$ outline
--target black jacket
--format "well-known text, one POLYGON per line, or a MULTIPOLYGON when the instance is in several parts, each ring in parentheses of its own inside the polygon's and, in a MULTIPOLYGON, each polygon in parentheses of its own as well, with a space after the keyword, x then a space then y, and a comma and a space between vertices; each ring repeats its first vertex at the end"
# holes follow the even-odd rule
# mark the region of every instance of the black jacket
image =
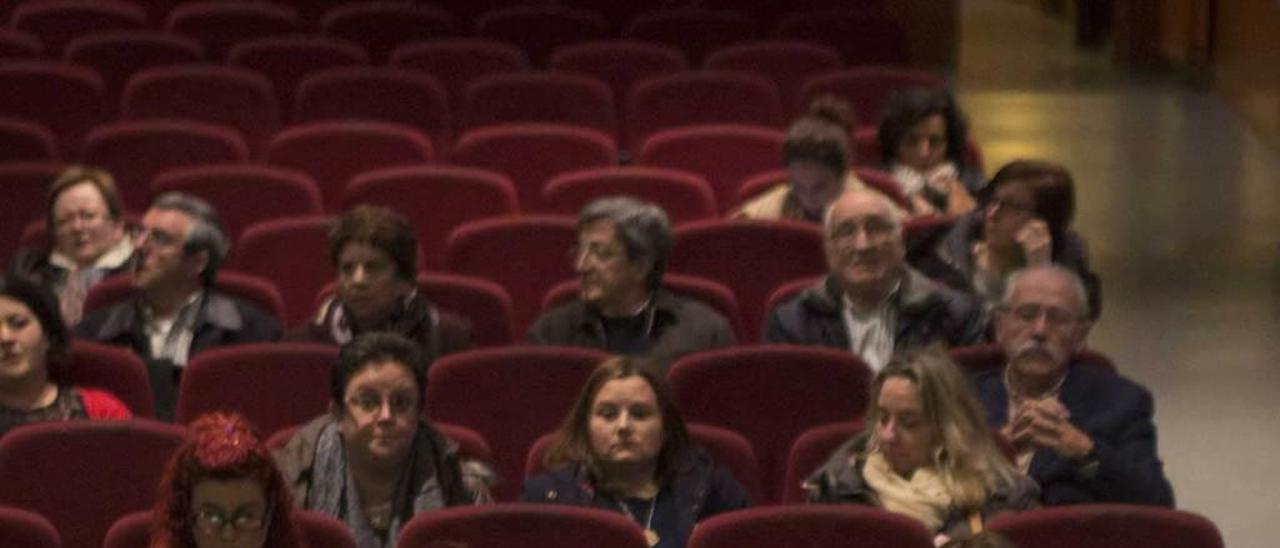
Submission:
MULTIPOLYGON (((680 298, 664 290, 658 290, 648 311, 652 316, 650 334, 653 344, 645 355, 665 370, 675 359, 687 354, 736 344, 736 339, 729 321, 709 307, 693 300, 680 298)), ((533 344, 576 346, 605 349, 606 345, 602 316, 595 308, 577 299, 545 313, 529 328, 528 341, 533 344)))
MULTIPOLYGON (((897 310, 897 319, 894 334, 894 349, 919 348, 939 341, 951 346, 966 346, 981 343, 985 337, 987 318, 983 308, 972 298, 931 281, 912 269, 908 268, 893 302, 897 310)), ((843 294, 838 282, 829 276, 800 294, 778 306, 769 313, 764 330, 764 342, 769 343, 825 346, 848 350, 852 345, 842 316, 843 294)))

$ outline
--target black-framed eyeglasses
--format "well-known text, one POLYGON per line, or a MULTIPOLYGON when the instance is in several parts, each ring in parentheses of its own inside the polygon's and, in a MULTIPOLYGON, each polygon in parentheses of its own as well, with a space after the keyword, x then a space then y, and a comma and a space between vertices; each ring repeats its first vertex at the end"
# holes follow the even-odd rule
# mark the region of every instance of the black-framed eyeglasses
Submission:
POLYGON ((218 534, 229 524, 237 532, 252 532, 262 530, 269 520, 270 512, 240 511, 228 516, 220 511, 212 509, 202 509, 195 512, 193 519, 193 524, 196 529, 203 533, 211 535, 218 534))

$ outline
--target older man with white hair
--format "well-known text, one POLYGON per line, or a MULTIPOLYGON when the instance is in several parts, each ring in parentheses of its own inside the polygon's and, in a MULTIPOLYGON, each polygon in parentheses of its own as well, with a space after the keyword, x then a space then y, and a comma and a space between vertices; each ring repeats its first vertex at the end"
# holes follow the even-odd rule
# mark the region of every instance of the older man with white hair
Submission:
POLYGON ((1085 287, 1075 272, 1057 265, 1044 265, 1016 271, 1006 283, 1004 297, 995 314, 996 341, 1003 347, 1007 361, 1005 368, 980 374, 975 381, 990 420, 1017 448, 1019 467, 1040 484, 1045 505, 1114 502, 1173 506, 1173 494, 1157 455, 1152 396, 1146 389, 1108 369, 1075 360, 1091 328, 1085 287))
POLYGON ((770 343, 817 345, 848 349, 877 371, 883 367, 896 349, 916 348, 938 343, 955 346, 976 344, 984 338, 987 318, 981 306, 970 297, 930 280, 906 264, 901 211, 885 195, 873 190, 853 190, 845 193, 832 204, 824 219, 825 248, 829 272, 820 282, 772 310, 766 322, 764 340, 770 343))

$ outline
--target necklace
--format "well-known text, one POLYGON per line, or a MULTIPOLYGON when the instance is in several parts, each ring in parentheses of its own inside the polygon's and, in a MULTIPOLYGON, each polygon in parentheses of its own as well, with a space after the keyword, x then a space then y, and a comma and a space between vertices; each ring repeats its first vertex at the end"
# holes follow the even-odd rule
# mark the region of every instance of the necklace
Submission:
MULTIPOLYGON (((652 523, 655 511, 659 493, 655 493, 654 497, 651 499, 645 522, 642 524, 644 529, 643 534, 649 547, 656 547, 660 541, 660 537, 652 527, 652 523)), ((615 499, 615 501, 628 518, 640 525, 640 523, 627 504, 622 499, 615 499)))

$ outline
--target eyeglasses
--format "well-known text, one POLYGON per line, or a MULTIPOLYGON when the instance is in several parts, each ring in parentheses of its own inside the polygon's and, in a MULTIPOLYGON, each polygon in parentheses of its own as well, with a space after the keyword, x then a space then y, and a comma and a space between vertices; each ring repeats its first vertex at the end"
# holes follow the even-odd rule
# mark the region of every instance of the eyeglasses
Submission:
POLYGON ((203 509, 196 512, 193 521, 196 528, 204 534, 213 535, 222 531, 229 523, 236 532, 250 532, 262 530, 268 520, 269 513, 263 514, 252 511, 241 511, 229 516, 219 511, 210 509, 203 509))
POLYGON ((135 245, 140 246, 145 243, 155 246, 167 247, 181 242, 180 237, 174 234, 168 232, 142 227, 139 232, 135 235, 135 245))
POLYGON ((860 222, 850 220, 842 222, 833 227, 829 235, 830 240, 842 245, 852 242, 859 232, 864 232, 868 241, 880 242, 888 238, 895 232, 897 225, 887 218, 872 217, 860 222))
POLYGON ((386 398, 372 394, 367 394, 353 397, 347 400, 348 405, 366 415, 373 415, 378 413, 384 405, 388 406, 393 415, 400 415, 414 411, 418 404, 418 398, 411 394, 395 393, 386 398))
POLYGON ((615 248, 595 243, 597 244, 579 245, 574 246, 568 250, 567 257, 571 264, 576 265, 583 261, 584 258, 597 264, 606 263, 622 255, 621 251, 615 248))
POLYGON ((1007 313, 1018 322, 1026 324, 1031 324, 1037 321, 1040 317, 1044 317, 1047 325, 1054 327, 1063 327, 1073 324, 1081 319, 1079 315, 1059 307, 1038 305, 1038 304, 1029 303, 1011 307, 1000 307, 999 310, 1007 313))

